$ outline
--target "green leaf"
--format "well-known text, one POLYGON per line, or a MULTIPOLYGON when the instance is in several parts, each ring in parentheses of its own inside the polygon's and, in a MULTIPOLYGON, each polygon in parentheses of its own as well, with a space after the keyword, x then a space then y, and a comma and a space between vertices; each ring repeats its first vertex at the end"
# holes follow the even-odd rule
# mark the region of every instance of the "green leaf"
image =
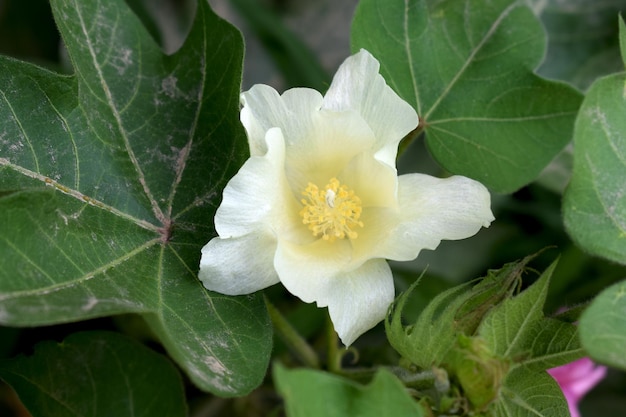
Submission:
POLYGON ((354 50, 365 48, 380 60, 382 75, 397 93, 416 108, 421 118, 430 151, 438 162, 448 171, 477 179, 498 192, 511 192, 532 181, 571 138, 574 119, 581 100, 580 94, 567 85, 544 80, 533 73, 543 57, 546 39, 540 23, 524 1, 498 0, 494 1, 418 0, 363 0, 358 7, 352 29, 352 45, 354 50))
POLYGON ((195 20, 187 40, 176 54, 167 57, 122 0, 100 1, 54 0, 51 7, 75 69, 75 76, 62 76, 10 58, 0 58, 0 265, 0 323, 13 326, 35 326, 130 312, 143 313, 171 355, 200 388, 222 395, 243 395, 257 386, 264 377, 271 349, 271 325, 260 296, 230 297, 207 292, 196 277, 202 246, 214 235, 213 218, 223 187, 243 161, 246 150, 245 135, 238 119, 238 102, 241 74, 242 41, 239 32, 213 14, 205 1, 199 1, 195 20))
POLYGON ((506 379, 499 399, 491 405, 490 410, 494 417, 552 417, 569 415, 569 408, 562 391, 556 381, 546 372, 539 373, 531 372, 523 368, 510 373, 506 379))
POLYGON ((401 294, 394 302, 385 321, 385 327, 388 339, 392 347, 405 358, 422 369, 429 369, 434 365, 440 365, 456 341, 457 330, 454 325, 454 320, 458 307, 471 296, 469 283, 459 285, 442 292, 432 299, 420 314, 415 322, 408 326, 403 325, 402 312, 411 294, 416 288, 419 280, 406 291, 401 294))
POLYGON ((580 336, 582 344, 593 359, 612 366, 626 370, 626 314, 626 280, 608 288, 600 293, 582 315, 580 322, 580 336))
POLYGON ((0 362, 0 377, 11 385, 33 417, 40 417, 155 416, 182 417, 187 415, 182 381, 177 370, 167 358, 134 341, 115 333, 107 332, 84 332, 71 335, 61 343, 45 342, 36 346, 34 354, 0 362))
POLYGON ((418 286, 420 279, 397 298, 385 320, 385 327, 390 344, 403 356, 422 369, 428 369, 434 365, 440 365, 457 342, 459 334, 470 336, 474 334, 482 321, 491 309, 510 297, 521 284, 521 277, 527 265, 538 254, 533 254, 518 261, 505 264, 501 269, 489 270, 486 276, 474 281, 462 284, 441 292, 430 301, 412 325, 404 326, 402 318, 406 303, 418 286))
POLYGON ((583 90, 587 89, 598 77, 621 71, 623 67, 619 52, 618 29, 615 25, 615 18, 621 10, 626 10, 624 0, 606 0, 602 1, 574 0, 563 1, 557 0, 529 0, 535 13, 540 17, 548 34, 548 47, 545 59, 538 70, 539 75, 566 81, 583 90))
POLYGON ((497 356, 512 359, 511 370, 521 367, 532 371, 539 372, 571 362, 582 357, 584 353, 578 342, 577 327, 573 324, 544 317, 543 310, 548 289, 549 282, 557 262, 555 261, 543 273, 535 283, 518 295, 501 303, 492 310, 481 324, 477 333, 487 344, 488 348, 497 356))
POLYGON ((278 364, 274 369, 274 378, 279 392, 285 400, 287 415, 291 417, 342 417, 346 416, 373 417, 384 417, 409 416, 420 417, 425 415, 421 406, 413 400, 402 383, 392 374, 385 370, 379 370, 369 385, 363 386, 337 376, 319 371, 303 369, 288 370, 278 364))
POLYGON ((564 196, 564 220, 566 229, 575 242, 582 248, 592 254, 621 263, 626 265, 626 184, 626 110, 626 72, 601 79, 594 83, 588 91, 576 122, 574 145, 574 163, 572 180, 564 196))

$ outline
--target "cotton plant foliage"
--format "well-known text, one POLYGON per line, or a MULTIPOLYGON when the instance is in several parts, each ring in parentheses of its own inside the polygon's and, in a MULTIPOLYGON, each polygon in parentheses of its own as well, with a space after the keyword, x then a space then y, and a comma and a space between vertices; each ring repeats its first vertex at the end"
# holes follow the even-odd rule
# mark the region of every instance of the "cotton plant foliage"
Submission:
POLYGON ((241 120, 247 132, 251 156, 225 188, 222 202, 215 216, 216 237, 203 248, 199 276, 208 289, 231 295, 249 294, 279 282, 303 301, 328 308, 331 319, 343 343, 347 345, 382 320, 394 298, 394 285, 391 271, 385 259, 407 261, 416 258, 422 249, 435 249, 442 239, 462 239, 473 235, 493 221, 488 190, 479 182, 460 176, 441 179, 422 174, 397 175, 395 159, 400 140, 419 126, 418 113, 389 87, 379 73, 379 63, 368 51, 362 50, 341 64, 326 95, 307 88, 291 89, 280 95, 270 86, 256 85, 242 95, 241 120))
MULTIPOLYGON (((261 35, 288 86, 283 93, 263 84, 242 88, 242 71, 255 72, 254 63, 243 65, 245 39, 235 27, 216 15, 206 0, 48 0, 49 7, 61 38, 66 73, 6 56, 0 58, 0 410, 36 416, 97 415, 198 415, 210 409, 221 415, 372 416, 574 417, 580 397, 605 376, 626 370, 626 170, 626 25, 622 18, 624 0, 359 0, 350 22, 338 26, 336 16, 323 22, 350 38, 350 52, 333 78, 273 11, 254 0, 232 0, 253 31, 261 35), (163 26, 174 2, 186 16, 173 27, 163 26), (565 148, 571 155, 570 164, 552 160, 565 148), (171 30, 178 30, 179 48, 171 45, 171 30), (4 396, 3 385, 18 395, 4 396)), ((9 44, 22 45, 14 10, 28 7, 24 16, 38 16, 35 3, 14 1, 0 16, 0 51, 9 44)), ((582 414, 605 396, 612 381, 582 403, 582 414)), ((626 402, 609 415, 626 415, 626 402)))

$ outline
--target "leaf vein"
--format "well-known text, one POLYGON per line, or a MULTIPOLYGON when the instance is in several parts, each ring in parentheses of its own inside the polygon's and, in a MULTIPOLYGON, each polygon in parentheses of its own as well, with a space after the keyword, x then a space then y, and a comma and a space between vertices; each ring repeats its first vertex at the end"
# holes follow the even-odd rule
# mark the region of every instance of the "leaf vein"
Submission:
POLYGON ((160 228, 144 220, 139 219, 121 211, 118 209, 86 195, 76 190, 65 186, 50 178, 12 163, 7 158, 0 158, 0 167, 4 166, 13 170, 23 175, 42 182, 44 184, 51 187, 84 203, 97 207, 134 223, 140 227, 150 231, 159 232, 160 228))
POLYGON ((97 59, 97 55, 90 37, 87 31, 86 24, 82 14, 80 6, 76 0, 74 0, 80 26, 85 37, 85 41, 91 57, 94 68, 100 81, 101 86, 106 98, 107 105, 110 109, 116 122, 120 134, 123 140, 127 153, 136 172, 140 183, 151 205, 153 212, 158 220, 165 224, 167 220, 151 191, 147 183, 145 175, 133 150, 118 109, 114 102, 111 91, 104 76, 102 68, 97 59))
POLYGON ((129 260, 140 253, 156 244, 161 243, 161 239, 154 239, 149 241, 120 257, 109 262, 92 271, 86 273, 81 276, 69 281, 57 283, 52 279, 53 285, 34 289, 17 291, 5 294, 0 294, 0 301, 36 295, 39 296, 50 294, 61 290, 74 287, 90 280, 104 273, 110 269, 118 266, 129 260))
POLYGON ((478 53, 482 48, 492 37, 502 22, 510 13, 513 9, 518 7, 517 2, 514 2, 504 10, 493 23, 487 32, 478 44, 473 49, 466 60, 433 104, 424 117, 424 119, 428 120, 429 116, 436 110, 439 105, 452 89, 471 64, 478 53))

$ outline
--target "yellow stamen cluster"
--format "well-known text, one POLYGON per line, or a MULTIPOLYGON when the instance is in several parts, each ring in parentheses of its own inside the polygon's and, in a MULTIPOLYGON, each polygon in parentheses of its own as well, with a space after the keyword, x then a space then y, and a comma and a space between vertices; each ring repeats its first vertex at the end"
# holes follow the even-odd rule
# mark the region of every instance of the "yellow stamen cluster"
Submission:
POLYGON ((359 220, 362 210, 361 201, 357 195, 345 185, 341 185, 337 178, 332 178, 322 191, 315 184, 309 183, 302 194, 306 197, 300 201, 305 207, 299 212, 303 219, 303 223, 308 225, 314 236, 322 236, 323 239, 331 242, 338 238, 342 239, 346 237, 354 239, 359 235, 352 229, 358 226, 363 228, 363 223, 359 220))

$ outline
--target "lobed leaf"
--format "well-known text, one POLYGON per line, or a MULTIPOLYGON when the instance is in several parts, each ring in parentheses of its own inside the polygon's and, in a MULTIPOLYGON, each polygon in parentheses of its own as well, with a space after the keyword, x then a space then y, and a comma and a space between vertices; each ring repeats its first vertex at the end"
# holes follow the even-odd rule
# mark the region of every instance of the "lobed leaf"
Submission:
POLYGON ((417 0, 365 0, 359 3, 352 28, 352 45, 354 50, 366 48, 381 62, 381 72, 392 88, 403 98, 415 107, 421 119, 429 149, 437 161, 448 171, 477 179, 498 192, 511 192, 532 181, 571 139, 574 119, 582 96, 570 86, 542 79, 533 72, 543 58, 546 40, 540 23, 524 1, 500 0, 495 1, 417 0))
POLYGON ((34 354, 0 362, 0 377, 11 385, 33 417, 43 417, 154 416, 183 417, 187 414, 182 381, 177 370, 167 358, 130 339, 116 333, 99 331, 73 334, 61 343, 45 342, 36 346, 34 354))
POLYGON ((242 41, 239 33, 213 13, 205 1, 200 1, 193 26, 182 48, 172 55, 164 54, 123 0, 52 0, 52 9, 76 73, 71 76, 62 76, 10 58, 0 58, 0 263, 0 324, 15 326, 32 326, 80 320, 106 315, 133 312, 143 314, 172 356, 200 388, 224 395, 243 395, 257 386, 264 377, 271 349, 271 327, 262 300, 259 296, 229 297, 206 291, 196 276, 202 247, 214 234, 213 218, 223 187, 243 161, 246 147, 245 135, 238 119, 238 100, 241 75, 242 41))

